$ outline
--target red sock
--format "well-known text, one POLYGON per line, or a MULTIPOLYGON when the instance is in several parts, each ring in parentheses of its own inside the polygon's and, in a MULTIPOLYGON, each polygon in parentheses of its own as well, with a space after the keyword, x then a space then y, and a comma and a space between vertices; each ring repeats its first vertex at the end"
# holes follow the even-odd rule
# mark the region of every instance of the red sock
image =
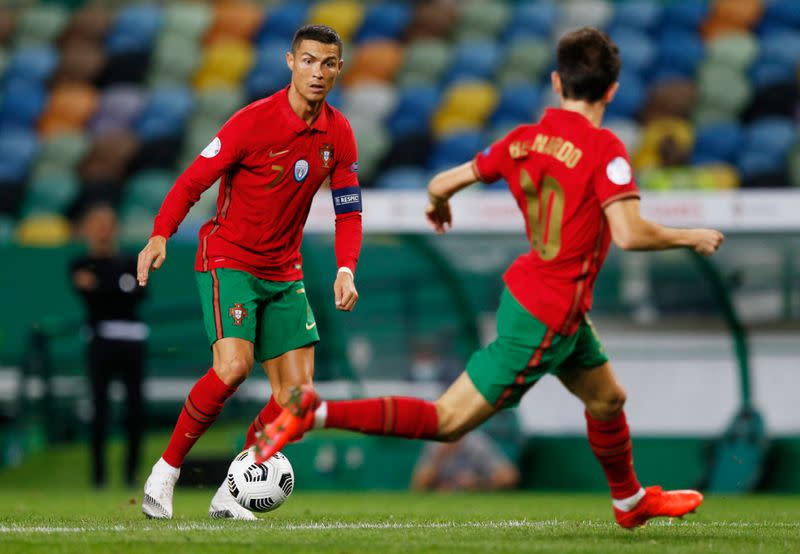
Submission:
POLYGON ((436 437, 438 430, 438 416, 434 403, 419 399, 403 397, 385 397, 346 401, 327 401, 327 415, 325 427, 352 430, 367 434, 385 435, 412 438, 432 439, 436 437))
POLYGON ((222 409, 225 402, 236 390, 223 383, 212 368, 200 379, 196 382, 189 394, 178 419, 166 450, 161 457, 172 467, 181 467, 185 457, 196 442, 215 421, 222 409))
POLYGON ((604 422, 595 419, 586 411, 585 415, 587 423, 588 439, 593 452, 600 463, 606 475, 613 499, 623 499, 635 495, 641 488, 633 467, 632 446, 629 429, 624 412, 620 413, 614 420, 604 422))
POLYGON ((282 408, 278 405, 273 396, 270 396, 269 401, 262 410, 256 417, 248 428, 245 440, 244 449, 246 450, 256 442, 256 433, 261 432, 265 426, 272 422, 281 412, 282 408))

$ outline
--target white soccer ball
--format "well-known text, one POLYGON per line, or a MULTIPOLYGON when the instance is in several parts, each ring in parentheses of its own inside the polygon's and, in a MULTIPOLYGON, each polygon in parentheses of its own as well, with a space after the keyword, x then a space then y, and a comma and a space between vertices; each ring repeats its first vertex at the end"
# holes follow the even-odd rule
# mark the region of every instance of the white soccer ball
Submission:
POLYGON ((267 512, 277 509, 292 494, 294 483, 294 475, 292 467, 288 459, 280 452, 274 454, 271 458, 260 464, 255 462, 255 451, 252 447, 237 455, 232 462, 228 471, 227 482, 229 490, 238 503, 247 509, 256 512, 267 512))

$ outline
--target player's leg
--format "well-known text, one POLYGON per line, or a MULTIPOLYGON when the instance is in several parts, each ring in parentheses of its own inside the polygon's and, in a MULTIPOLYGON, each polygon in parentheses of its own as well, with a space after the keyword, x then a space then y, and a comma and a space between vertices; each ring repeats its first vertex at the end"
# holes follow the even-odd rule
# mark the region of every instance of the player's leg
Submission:
POLYGON ((661 516, 681 516, 694 510, 702 501, 703 496, 695 491, 664 491, 659 487, 642 488, 634 471, 630 433, 624 410, 626 394, 609 363, 598 338, 587 317, 576 335, 576 348, 573 354, 565 363, 565 367, 574 368, 560 373, 559 377, 565 387, 584 403, 589 443, 604 471, 610 488, 615 515, 619 524, 625 527, 642 526, 649 518, 661 516))
POLYGON ((91 424, 92 464, 92 482, 94 486, 99 488, 105 486, 105 440, 108 412, 108 389, 110 381, 110 374, 112 367, 108 363, 107 356, 108 350, 103 339, 95 338, 90 345, 88 354, 89 372, 93 406, 93 412, 91 424))
POLYGON ((252 276, 240 271, 221 269, 196 273, 200 293, 205 325, 213 353, 213 366, 191 389, 181 411, 167 447, 162 456, 155 464, 145 486, 142 510, 148 517, 169 519, 172 514, 172 492, 185 457, 196 442, 216 420, 224 404, 252 369, 255 332, 255 313, 257 309, 257 293, 254 289, 252 276))

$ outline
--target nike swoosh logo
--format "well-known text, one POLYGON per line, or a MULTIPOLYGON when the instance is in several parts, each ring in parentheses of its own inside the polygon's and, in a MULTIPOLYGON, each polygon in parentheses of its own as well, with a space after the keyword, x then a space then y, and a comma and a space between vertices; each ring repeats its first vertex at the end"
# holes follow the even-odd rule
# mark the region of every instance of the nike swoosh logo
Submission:
POLYGON ((202 436, 198 434, 186 433, 185 433, 185 436, 190 439, 200 438, 198 437, 202 436))
POLYGON ((306 323, 305 325, 307 330, 311 330, 312 329, 316 326, 316 322, 310 324, 306 323))
POLYGON ((280 156, 285 154, 289 152, 291 150, 288 149, 278 152, 269 151, 269 156, 272 158, 280 156))

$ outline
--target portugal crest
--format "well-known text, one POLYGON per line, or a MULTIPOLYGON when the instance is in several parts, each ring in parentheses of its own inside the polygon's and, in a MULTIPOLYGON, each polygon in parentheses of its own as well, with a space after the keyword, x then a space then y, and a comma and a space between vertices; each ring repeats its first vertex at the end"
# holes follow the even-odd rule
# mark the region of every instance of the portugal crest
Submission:
POLYGON ((333 145, 328 143, 324 143, 320 149, 320 155, 322 162, 324 168, 329 168, 330 164, 333 159, 334 151, 333 145))
POLYGON ((242 326, 244 320, 248 315, 248 310, 240 303, 236 303, 231 307, 229 309, 229 315, 233 320, 233 324, 236 326, 242 326))

